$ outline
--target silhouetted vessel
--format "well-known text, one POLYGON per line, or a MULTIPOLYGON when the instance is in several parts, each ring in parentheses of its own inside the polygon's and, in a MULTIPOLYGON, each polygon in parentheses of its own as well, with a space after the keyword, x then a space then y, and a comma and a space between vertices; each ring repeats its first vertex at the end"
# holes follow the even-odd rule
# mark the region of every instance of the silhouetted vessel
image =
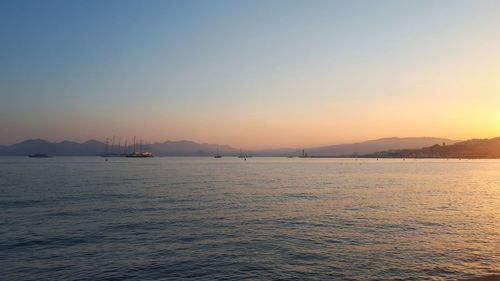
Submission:
POLYGON ((29 155, 28 156, 28 157, 33 158, 50 158, 52 157, 46 154, 31 154, 29 155))
POLYGON ((218 146, 217 149, 217 154, 213 157, 216 158, 222 158, 222 155, 220 155, 218 146))
POLYGON ((127 156, 125 157, 134 158, 147 158, 154 157, 154 155, 150 152, 134 152, 130 154, 125 155, 127 156))
POLYGON ((118 152, 115 152, 114 149, 115 137, 114 135, 112 139, 111 150, 109 147, 109 142, 108 138, 106 138, 105 147, 105 152, 102 154, 99 155, 102 157, 106 157, 104 158, 113 157, 124 157, 128 154, 126 152, 127 146, 125 142, 124 152, 121 152, 121 136, 118 143, 118 152))
POLYGON ((251 158, 252 156, 253 155, 248 155, 243 153, 241 149, 240 148, 240 152, 238 156, 236 157, 241 158, 243 158, 245 161, 247 158, 251 158))
POLYGON ((236 157, 241 158, 245 158, 246 160, 246 155, 244 154, 243 153, 241 149, 240 150, 240 154, 236 157))
POLYGON ((106 154, 107 153, 99 155, 102 157, 107 157, 105 158, 112 157, 125 157, 126 155, 127 154, 117 153, 112 153, 106 154))
POLYGON ((150 158, 155 156, 150 152, 144 151, 142 151, 142 140, 141 143, 139 145, 139 151, 136 150, 136 145, 135 136, 134 139, 134 152, 131 153, 126 155, 126 157, 131 158, 150 158))
POLYGON ((310 158, 310 157, 306 151, 304 150, 302 150, 302 155, 298 156, 300 158, 310 158))

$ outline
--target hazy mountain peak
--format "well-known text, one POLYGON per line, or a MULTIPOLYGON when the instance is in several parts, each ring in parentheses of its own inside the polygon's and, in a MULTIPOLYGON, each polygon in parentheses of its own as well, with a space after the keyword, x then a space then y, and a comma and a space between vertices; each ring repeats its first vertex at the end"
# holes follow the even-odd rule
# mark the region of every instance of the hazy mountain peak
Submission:
POLYGON ((445 138, 423 137, 389 137, 372 140, 366 140, 366 141, 349 144, 342 144, 306 149, 309 155, 320 156, 348 156, 366 154, 387 150, 396 149, 416 149, 432 145, 445 143, 450 144, 456 143, 457 141, 445 138))
MULTIPOLYGON (((373 153, 381 151, 403 149, 417 149, 443 143, 450 144, 457 143, 453 140, 444 138, 420 137, 389 137, 348 144, 339 144, 335 145, 311 148, 306 148, 305 151, 311 156, 349 156, 367 154, 373 153)), ((30 139, 14 145, 1 147, 0 154, 5 155, 24 155, 34 153, 43 153, 55 155, 98 155, 104 152, 104 143, 92 139, 87 141, 82 144, 70 141, 65 141, 57 143, 52 143, 42 139, 30 139)), ((200 143, 187 140, 179 140, 177 141, 166 141, 162 143, 142 144, 144 148, 159 156, 205 156, 214 155, 218 152, 224 155, 238 155, 240 150, 227 145, 200 143)), ((245 151, 254 155, 269 156, 301 155, 302 149, 271 149, 260 151, 245 151)), ((129 143, 129 147, 133 146, 129 143)))
POLYGON ((23 144, 21 145, 30 144, 34 144, 51 143, 43 139, 38 138, 36 139, 28 139, 19 143, 13 145, 19 145, 23 144))
POLYGON ((105 144, 101 142, 94 139, 89 139, 91 140, 87 140, 87 141, 81 144, 86 145, 92 145, 96 144, 103 145, 105 144))

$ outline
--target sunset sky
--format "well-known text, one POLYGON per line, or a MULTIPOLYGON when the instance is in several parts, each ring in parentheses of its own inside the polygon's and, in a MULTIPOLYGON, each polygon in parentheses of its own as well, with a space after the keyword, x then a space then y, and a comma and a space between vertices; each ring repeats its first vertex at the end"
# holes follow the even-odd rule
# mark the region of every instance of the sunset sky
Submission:
POLYGON ((280 1, 276 0, 220 1, 0 1, 0 144, 9 144, 29 138, 44 138, 52 141, 97 139, 102 140, 113 135, 131 138, 134 134, 147 141, 158 141, 187 139, 199 142, 228 144, 245 148, 295 147, 324 145, 395 136, 431 136, 458 139, 500 137, 500 1, 398 1, 280 1))

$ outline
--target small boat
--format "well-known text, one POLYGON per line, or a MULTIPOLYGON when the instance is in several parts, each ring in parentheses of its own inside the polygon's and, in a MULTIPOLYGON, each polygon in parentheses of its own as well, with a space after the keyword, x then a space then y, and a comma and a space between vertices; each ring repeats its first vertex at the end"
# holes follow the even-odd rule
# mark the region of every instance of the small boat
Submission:
POLYGON ((125 155, 125 157, 132 158, 150 158, 154 157, 153 153, 145 151, 142 150, 142 139, 139 145, 139 149, 137 152, 136 147, 136 140, 134 135, 134 145, 133 143, 134 152, 125 155))
POLYGON ((220 155, 218 146, 217 149, 217 154, 213 157, 216 158, 222 158, 222 155, 220 155))
POLYGON ((241 158, 245 158, 246 160, 246 155, 244 154, 243 153, 241 149, 240 150, 240 154, 236 157, 241 158))
POLYGON ((155 156, 150 152, 134 152, 132 153, 127 155, 124 157, 133 158, 150 158, 155 156))
POLYGON ((127 154, 119 153, 114 153, 112 154, 100 154, 100 157, 108 158, 113 157, 125 157, 126 155, 127 154))
POLYGON ((105 149, 104 153, 100 154, 100 156, 105 158, 118 157, 124 157, 127 155, 126 150, 126 144, 123 152, 121 152, 121 137, 120 137, 118 145, 118 152, 115 152, 115 148, 114 150, 115 144, 115 136, 113 136, 111 145, 111 149, 109 146, 109 142, 108 138, 106 138, 105 145, 105 149))
POLYGON ((29 155, 28 156, 28 157, 33 158, 50 158, 52 157, 46 154, 31 154, 29 155))

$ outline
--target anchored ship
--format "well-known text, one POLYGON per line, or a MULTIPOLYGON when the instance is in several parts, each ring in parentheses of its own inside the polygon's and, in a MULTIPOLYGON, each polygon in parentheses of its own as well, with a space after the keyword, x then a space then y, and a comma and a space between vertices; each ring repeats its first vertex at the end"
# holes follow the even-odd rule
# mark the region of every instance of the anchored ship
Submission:
POLYGON ((217 145, 217 154, 213 157, 216 158, 222 158, 222 154, 221 156, 219 152, 219 148, 217 145))
POLYGON ((106 138, 105 145, 105 152, 99 156, 107 158, 110 157, 124 157, 126 156, 126 152, 127 146, 126 141, 123 151, 121 149, 121 137, 119 137, 118 146, 117 151, 115 151, 115 136, 112 137, 111 147, 109 144, 109 140, 110 139, 106 138))
POLYGON ((33 158, 49 158, 53 157, 46 154, 31 154, 29 155, 28 156, 28 157, 33 158))
POLYGON ((136 139, 134 135, 134 142, 133 146, 134 150, 132 153, 128 154, 126 154, 126 157, 131 158, 150 158, 155 156, 150 152, 144 151, 142 149, 142 140, 139 145, 139 150, 136 150, 136 139))

